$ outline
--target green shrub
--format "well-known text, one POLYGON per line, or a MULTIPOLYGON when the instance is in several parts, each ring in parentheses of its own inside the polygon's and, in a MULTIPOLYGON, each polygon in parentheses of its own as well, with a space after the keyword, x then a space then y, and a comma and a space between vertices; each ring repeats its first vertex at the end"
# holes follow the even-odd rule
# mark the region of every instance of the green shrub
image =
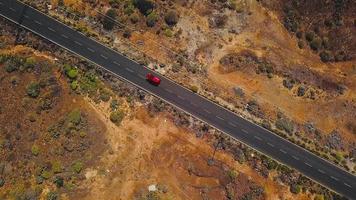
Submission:
POLYGON ((156 12, 152 12, 147 16, 146 21, 146 23, 148 27, 153 27, 156 23, 158 19, 158 14, 157 16, 156 12))
POLYGON ((59 198, 59 197, 58 193, 51 191, 47 194, 47 195, 46 199, 49 200, 58 200, 59 198))
POLYGON ((300 185, 296 184, 292 184, 290 187, 290 191, 294 194, 299 194, 301 192, 302 188, 300 185))
POLYGON ((136 13, 132 13, 134 14, 130 15, 130 21, 134 24, 135 24, 139 21, 139 17, 136 13))
POLYGON ((324 200, 324 195, 320 194, 317 194, 314 198, 314 200, 324 200))
POLYGON ((34 82, 33 82, 29 84, 26 89, 27 95, 33 98, 35 98, 39 96, 40 92, 40 87, 38 83, 34 82))
POLYGON ((72 90, 76 90, 77 89, 79 85, 78 81, 75 80, 71 82, 70 86, 72 90))
POLYGON ((134 6, 139 9, 139 10, 142 14, 147 15, 151 13, 153 11, 154 5, 153 1, 149 0, 132 0, 134 6))
POLYGON ((81 121, 81 111, 79 109, 75 109, 73 110, 68 114, 67 119, 67 120, 75 125, 78 125, 81 121))
POLYGON ((51 172, 46 170, 43 170, 41 174, 41 176, 42 178, 47 180, 48 179, 52 176, 51 172))
POLYGON ((63 187, 64 183, 64 179, 62 177, 58 176, 57 176, 54 181, 54 182, 58 188, 63 187))
POLYGON ((75 79, 76 78, 78 74, 78 70, 74 68, 73 68, 66 73, 67 75, 70 79, 75 79))
POLYGON ((134 6, 132 3, 133 2, 127 2, 129 3, 125 4, 124 9, 124 13, 127 15, 132 15, 134 12, 135 7, 134 6))
POLYGON ((342 162, 340 161, 344 160, 344 157, 341 152, 336 152, 335 157, 338 162, 342 162))
POLYGON ((115 22, 117 15, 116 11, 114 10, 116 9, 109 9, 106 13, 103 20, 103 28, 106 30, 112 30, 114 28, 115 22))
POLYGON ((319 54, 321 61, 326 62, 332 61, 333 60, 333 56, 330 51, 324 50, 326 51, 323 51, 319 54))
POLYGON ((294 129, 293 121, 292 123, 290 120, 284 118, 280 118, 278 119, 277 119, 275 124, 278 129, 286 131, 288 133, 292 133, 294 129))
POLYGON ((83 163, 79 161, 75 161, 77 162, 74 162, 72 166, 72 170, 77 173, 80 173, 82 171, 83 167, 83 163))
POLYGON ((192 92, 197 93, 198 91, 198 87, 194 85, 193 84, 190 88, 192 92))
POLYGON ((119 110, 112 112, 110 115, 110 120, 114 123, 118 125, 120 124, 124 117, 124 112, 120 110, 119 110))
POLYGON ((228 175, 231 180, 235 180, 238 174, 235 170, 229 170, 228 173, 228 175))
POLYGON ((34 144, 33 146, 32 144, 31 151, 32 155, 36 156, 39 155, 40 151, 40 149, 38 145, 34 144))
POLYGON ((100 89, 100 99, 105 102, 108 102, 110 99, 111 95, 110 91, 106 89, 102 89, 101 91, 100 89))
POLYGON ((164 32, 165 36, 170 37, 174 36, 173 35, 173 33, 171 29, 168 28, 164 30, 164 32))
POLYGON ((116 111, 118 109, 119 105, 119 103, 117 99, 115 99, 111 101, 110 106, 110 107, 112 111, 116 111))
POLYGON ((52 169, 53 173, 61 173, 62 171, 62 165, 60 161, 59 160, 57 161, 52 162, 52 169))
POLYGON ((83 138, 87 136, 87 133, 84 131, 80 131, 79 134, 80 137, 83 138))
POLYGON ((303 49, 305 46, 304 42, 301 40, 299 41, 298 42, 298 47, 301 49, 303 49))
POLYGON ((306 40, 310 42, 315 38, 316 34, 312 31, 308 32, 307 32, 305 36, 306 40))
POLYGON ((97 92, 99 85, 99 83, 96 77, 95 73, 89 72, 88 72, 83 76, 85 77, 81 77, 79 81, 80 88, 81 90, 90 94, 90 93, 94 93, 97 92))
POLYGON ((172 26, 176 25, 178 21, 178 16, 176 11, 174 10, 169 10, 166 14, 164 18, 167 25, 172 26))
POLYGON ((322 44, 322 41, 320 37, 315 37, 310 43, 310 45, 311 49, 316 50, 316 51, 320 49, 322 44))

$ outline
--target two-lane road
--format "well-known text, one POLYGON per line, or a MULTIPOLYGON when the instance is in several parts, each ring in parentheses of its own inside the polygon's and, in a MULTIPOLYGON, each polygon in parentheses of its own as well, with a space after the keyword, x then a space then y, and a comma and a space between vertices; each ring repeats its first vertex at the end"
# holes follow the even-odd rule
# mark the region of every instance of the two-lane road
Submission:
POLYGON ((42 13, 15 0, 0 0, 0 15, 15 23, 19 24, 29 30, 58 45, 88 60, 125 79, 140 88, 159 97, 167 102, 204 121, 234 138, 271 157, 283 163, 296 169, 303 174, 325 186, 351 199, 356 199, 356 177, 349 173, 280 137, 269 131, 244 119, 198 95, 161 76, 162 81, 160 86, 156 87, 150 84, 144 79, 149 70, 114 51, 83 35, 42 13))

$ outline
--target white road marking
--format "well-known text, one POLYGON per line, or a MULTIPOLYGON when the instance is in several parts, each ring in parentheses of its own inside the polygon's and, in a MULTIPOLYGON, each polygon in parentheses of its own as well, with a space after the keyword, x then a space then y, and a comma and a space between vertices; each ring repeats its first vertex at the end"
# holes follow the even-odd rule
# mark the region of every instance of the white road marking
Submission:
POLYGON ((306 165, 310 167, 312 167, 312 165, 308 164, 310 163, 305 162, 306 165))
POLYGON ((234 127, 237 127, 234 123, 230 122, 228 122, 228 124, 234 127))
POLYGON ((280 150, 281 152, 285 154, 287 153, 285 150, 281 149, 280 150))
POLYGON ((119 66, 121 65, 117 62, 115 61, 114 61, 113 63, 119 66))
POLYGON ((140 74, 138 76, 144 79, 146 79, 146 77, 140 74))
POLYGON ((53 32, 55 32, 55 30, 53 28, 49 27, 47 27, 47 29, 53 32))
POLYGON ((182 97, 183 96, 177 95, 178 98, 184 100, 186 99, 182 97))
POLYGON ((16 10, 14 8, 10 7, 9 9, 14 12, 16 12, 16 10))
POLYGON ((352 186, 344 182, 344 186, 345 185, 349 187, 352 188, 352 186))
POLYGON ((29 17, 30 16, 24 15, 23 16, 28 19, 29 17))
POLYGON ((337 181, 340 180, 334 177, 335 176, 330 176, 333 180, 337 181))
POLYGON ((35 23, 39 25, 42 25, 42 23, 36 20, 34 20, 35 23))
POLYGON ((299 160, 299 158, 295 156, 291 156, 296 160, 299 160))
POLYGON ((61 36, 67 39, 69 38, 69 37, 63 34, 61 34, 61 36))
POLYGON ((77 45, 81 46, 83 45, 79 42, 78 41, 74 41, 77 45))
POLYGON ((101 54, 100 56, 105 59, 107 59, 109 58, 101 54))
POLYGON ((322 170, 318 169, 319 172, 323 174, 324 174, 326 173, 322 170))
POLYGON ((262 141, 262 138, 258 137, 259 136, 254 136, 254 138, 256 138, 258 140, 262 141))
POLYGON ((203 109, 206 113, 211 114, 211 112, 206 109, 203 109))
POLYGON ((170 93, 174 93, 169 89, 167 89, 165 88, 166 91, 170 93))
POLYGON ((244 129, 240 129, 242 130, 242 132, 247 133, 249 132, 244 129))
POLYGON ((129 68, 126 68, 124 69, 132 73, 135 72, 133 70, 129 68))
POLYGON ((196 103, 190 102, 193 106, 198 106, 196 103))
POLYGON ((268 142, 267 143, 268 145, 272 147, 274 147, 274 145, 268 142))
POLYGON ((219 116, 218 116, 215 117, 223 121, 225 120, 221 117, 219 116))

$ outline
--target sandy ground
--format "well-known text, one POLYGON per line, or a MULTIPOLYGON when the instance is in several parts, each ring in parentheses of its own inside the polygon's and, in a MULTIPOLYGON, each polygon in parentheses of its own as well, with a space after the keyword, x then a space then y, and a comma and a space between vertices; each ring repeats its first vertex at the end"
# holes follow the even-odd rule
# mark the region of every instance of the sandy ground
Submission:
MULTIPOLYGON (((104 104, 99 105, 91 104, 97 115, 107 127, 107 144, 111 150, 105 153, 100 160, 100 166, 87 170, 85 173, 87 179, 81 187, 85 192, 77 194, 86 199, 134 199, 138 194, 147 192, 148 185, 158 185, 167 189, 166 193, 161 194, 164 199, 201 199, 203 187, 209 189, 207 195, 213 199, 224 199, 224 188, 222 187, 224 168, 229 168, 233 169, 243 176, 246 180, 252 180, 259 185, 263 185, 266 192, 266 199, 304 199, 306 196, 295 196, 290 194, 287 188, 278 184, 270 179, 265 179, 260 176, 248 166, 239 164, 229 155, 223 152, 216 153, 216 162, 221 164, 214 166, 209 166, 206 161, 212 154, 213 150, 204 140, 198 139, 186 130, 176 127, 172 122, 168 114, 161 114, 153 117, 141 106, 124 120, 122 126, 118 127, 110 122, 108 118, 108 106, 104 104), (199 174, 191 173, 191 169, 199 172, 199 174)), ((75 195, 74 198, 80 197, 75 195)))

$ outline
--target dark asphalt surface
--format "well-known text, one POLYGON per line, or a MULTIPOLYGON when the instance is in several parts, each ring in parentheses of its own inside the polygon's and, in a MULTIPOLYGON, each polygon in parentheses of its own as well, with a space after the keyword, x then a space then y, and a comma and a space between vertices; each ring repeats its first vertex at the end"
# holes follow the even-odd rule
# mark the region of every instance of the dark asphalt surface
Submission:
POLYGON ((294 168, 308 177, 350 199, 356 199, 356 177, 353 175, 318 157, 311 153, 248 121, 203 98, 163 77, 158 75, 162 81, 159 87, 154 86, 150 84, 144 79, 149 70, 123 56, 75 31, 51 18, 37 11, 14 0, 0 0, 0 15, 53 42, 74 53, 75 53, 125 79, 139 87, 155 95, 189 113, 228 134, 234 138, 275 159, 285 164, 294 168))

